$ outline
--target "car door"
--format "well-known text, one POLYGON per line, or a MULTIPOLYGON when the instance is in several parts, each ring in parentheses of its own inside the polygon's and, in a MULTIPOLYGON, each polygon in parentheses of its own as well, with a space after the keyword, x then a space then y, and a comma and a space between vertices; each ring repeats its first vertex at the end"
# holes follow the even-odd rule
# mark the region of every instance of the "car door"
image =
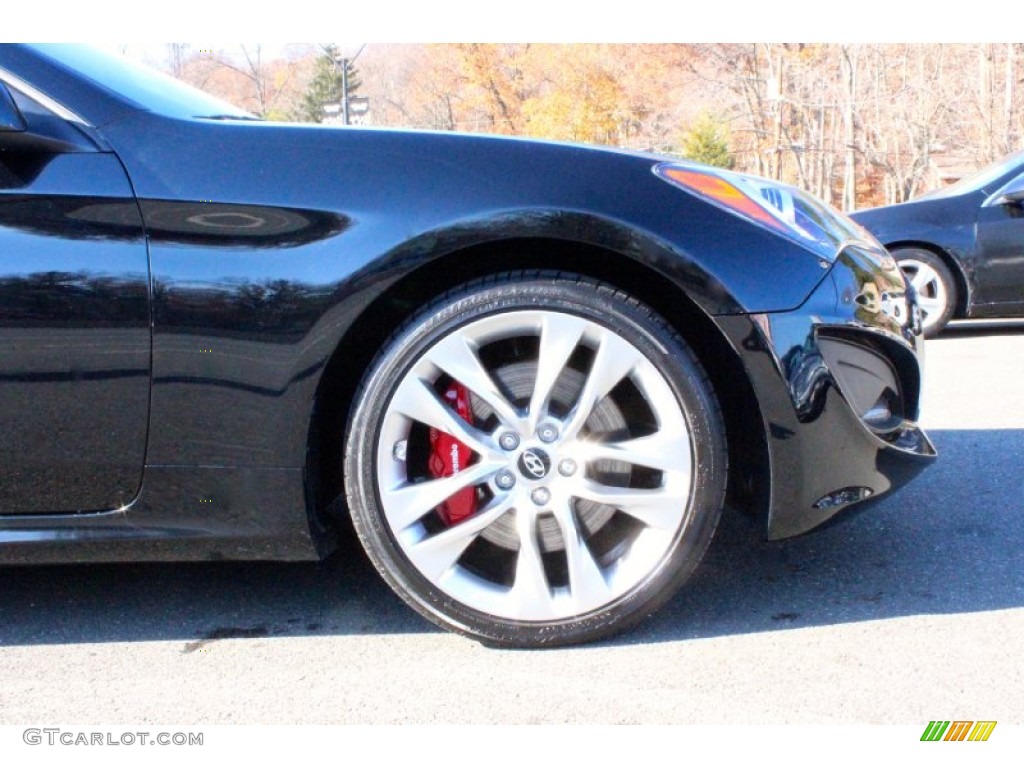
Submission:
POLYGON ((1024 174, 1010 181, 990 197, 980 209, 977 227, 977 248, 976 289, 974 297, 974 314, 1004 316, 1024 314, 1024 174))
POLYGON ((130 503, 141 487, 147 435, 150 377, 150 279, 142 219, 128 179, 118 157, 92 136, 91 131, 28 84, 0 71, 8 120, 0 124, 0 513, 59 513, 110 510, 130 503))

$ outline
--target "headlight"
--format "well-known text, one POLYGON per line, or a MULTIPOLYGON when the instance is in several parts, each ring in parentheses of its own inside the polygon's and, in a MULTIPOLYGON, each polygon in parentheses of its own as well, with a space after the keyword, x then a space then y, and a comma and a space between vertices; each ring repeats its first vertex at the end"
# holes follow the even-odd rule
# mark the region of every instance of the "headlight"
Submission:
POLYGON ((875 242, 865 230, 842 214, 802 191, 790 186, 760 178, 707 168, 676 163, 660 163, 653 168, 654 174, 670 183, 782 235, 810 249, 817 255, 831 262, 846 242, 857 241, 875 242))

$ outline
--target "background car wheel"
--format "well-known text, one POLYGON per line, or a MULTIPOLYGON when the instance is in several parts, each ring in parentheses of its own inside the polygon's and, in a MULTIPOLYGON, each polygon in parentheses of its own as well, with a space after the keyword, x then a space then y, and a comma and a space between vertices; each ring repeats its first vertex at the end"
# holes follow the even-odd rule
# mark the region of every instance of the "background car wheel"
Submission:
POLYGON ((916 291, 923 318, 922 324, 926 337, 933 337, 950 321, 957 304, 957 290, 954 278, 947 266, 940 257, 927 250, 915 248, 895 249, 892 254, 916 291))
POLYGON ((720 410, 702 367, 682 339, 650 309, 610 287, 562 275, 506 275, 468 285, 421 311, 386 346, 366 375, 347 437, 345 465, 347 495, 356 530, 373 562, 404 601, 435 623, 495 645, 534 646, 583 642, 612 634, 643 618, 669 598, 697 566, 720 516, 726 481, 726 447, 720 410))

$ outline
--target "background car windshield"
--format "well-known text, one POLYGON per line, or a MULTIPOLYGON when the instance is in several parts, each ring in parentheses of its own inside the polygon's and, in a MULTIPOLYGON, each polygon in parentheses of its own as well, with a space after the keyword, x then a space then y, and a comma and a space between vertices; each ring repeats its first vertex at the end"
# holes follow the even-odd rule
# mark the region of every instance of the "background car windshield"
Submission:
POLYGON ((918 197, 917 200, 928 199, 933 199, 958 195, 981 190, 992 192, 999 180, 1005 176, 1014 172, 1024 161, 1024 150, 1019 150, 947 187, 932 191, 918 197))
POLYGON ((206 117, 254 119, 254 116, 230 104, 160 72, 103 50, 83 45, 51 45, 34 46, 38 51, 66 68, 85 76, 99 85, 146 110, 173 117, 206 117))

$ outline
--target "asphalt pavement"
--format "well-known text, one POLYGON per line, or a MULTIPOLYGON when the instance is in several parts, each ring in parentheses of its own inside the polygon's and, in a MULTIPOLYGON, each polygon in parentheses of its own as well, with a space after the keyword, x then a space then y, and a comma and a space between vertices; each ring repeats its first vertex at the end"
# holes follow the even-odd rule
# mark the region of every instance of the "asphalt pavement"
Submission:
POLYGON ((766 543, 752 523, 739 516, 726 517, 697 575, 661 612, 629 634, 606 643, 563 650, 497 651, 435 629, 402 606, 352 545, 322 564, 224 563, 24 567, 0 569, 0 723, 177 723, 420 723, 923 724, 942 716, 1024 723, 1024 567, 1024 505, 1020 491, 1024 449, 1024 324, 957 325, 928 345, 923 421, 942 456, 910 486, 833 525, 790 541, 766 543))

